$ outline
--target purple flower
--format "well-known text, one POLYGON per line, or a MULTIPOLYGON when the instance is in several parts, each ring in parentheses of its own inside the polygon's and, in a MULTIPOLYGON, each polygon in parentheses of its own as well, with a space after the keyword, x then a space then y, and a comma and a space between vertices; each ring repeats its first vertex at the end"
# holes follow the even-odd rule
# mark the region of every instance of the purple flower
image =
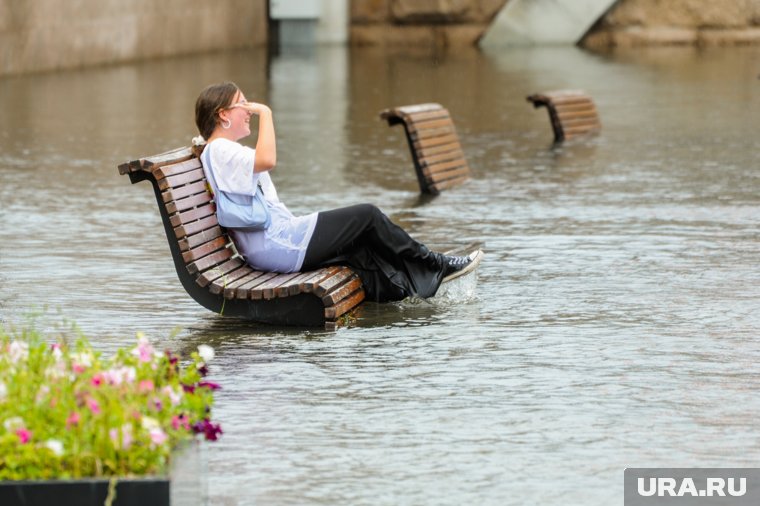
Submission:
POLYGON ((207 381, 201 381, 196 385, 200 388, 204 388, 202 387, 208 388, 211 390, 218 390, 222 387, 218 384, 213 382, 207 381))
POLYGON ((214 424, 207 419, 203 420, 194 424, 192 428, 196 434, 201 433, 205 434, 205 439, 211 441, 216 441, 221 434, 223 433, 220 424, 214 424))

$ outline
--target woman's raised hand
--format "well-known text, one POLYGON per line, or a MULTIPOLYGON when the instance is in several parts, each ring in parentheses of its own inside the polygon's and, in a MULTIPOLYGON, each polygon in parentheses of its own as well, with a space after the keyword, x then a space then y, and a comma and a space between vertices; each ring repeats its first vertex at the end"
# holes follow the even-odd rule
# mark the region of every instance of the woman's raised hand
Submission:
POLYGON ((244 109, 254 114, 259 115, 267 113, 271 113, 271 109, 267 105, 259 103, 246 101, 246 102, 237 103, 232 107, 239 107, 244 109))

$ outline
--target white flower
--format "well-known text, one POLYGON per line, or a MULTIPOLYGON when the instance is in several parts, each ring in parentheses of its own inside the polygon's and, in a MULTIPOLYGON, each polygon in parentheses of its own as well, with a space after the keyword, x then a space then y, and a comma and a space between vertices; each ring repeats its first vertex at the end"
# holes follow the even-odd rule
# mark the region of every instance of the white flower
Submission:
POLYGON ((64 452, 64 447, 62 442, 58 440, 54 439, 50 439, 44 443, 44 446, 51 450, 56 456, 62 456, 64 452))
POLYGON ((136 371, 134 367, 121 366, 123 367, 112 368, 103 372, 107 382, 112 385, 119 386, 125 383, 134 383, 136 376, 136 371))
POLYGON ((4 382, 0 382, 0 403, 5 401, 7 398, 7 387, 4 382))
POLYGON ((50 392, 50 388, 46 385, 42 384, 44 385, 41 385, 38 391, 35 399, 38 403, 43 401, 47 397, 50 392))
POLYGON ((24 427, 25 425, 23 418, 17 416, 10 418, 6 419, 3 424, 5 429, 9 432, 13 432, 24 427))
POLYGON ((200 356, 205 362, 209 362, 214 359, 215 355, 214 349, 210 346, 204 344, 198 345, 198 352, 200 356))
POLYGON ((163 388, 163 393, 169 397, 170 401, 173 406, 179 405, 181 401, 183 391, 175 389, 168 385, 163 388))
POLYGON ((10 343, 9 350, 9 356, 12 363, 16 363, 23 360, 24 362, 28 357, 28 350, 29 348, 28 343, 15 340, 10 343))
POLYGON ((52 346, 52 353, 56 363, 62 362, 63 358, 63 353, 61 347, 61 345, 55 342, 52 346))
POLYGON ((156 429, 160 429, 161 427, 159 422, 155 419, 147 416, 143 416, 141 422, 142 427, 150 431, 156 429))
POLYGON ((200 146, 204 144, 205 144, 205 140, 202 136, 198 135, 198 136, 193 137, 191 143, 195 146, 200 146))
POLYGON ((92 363, 93 355, 89 352, 82 353, 71 353, 72 362, 81 366, 86 367, 91 367, 92 363))

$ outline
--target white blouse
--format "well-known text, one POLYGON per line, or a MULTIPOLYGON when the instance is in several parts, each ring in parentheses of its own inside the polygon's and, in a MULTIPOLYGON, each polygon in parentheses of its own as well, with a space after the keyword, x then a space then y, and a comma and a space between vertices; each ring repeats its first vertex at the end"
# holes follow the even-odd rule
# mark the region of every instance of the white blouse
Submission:
POLYGON ((278 198, 277 192, 268 172, 254 173, 255 149, 221 138, 212 141, 205 147, 210 161, 210 167, 204 166, 204 172, 216 195, 218 189, 231 193, 254 195, 258 183, 260 183, 266 203, 271 215, 271 225, 265 230, 252 232, 233 229, 227 229, 238 251, 250 266, 258 270, 287 273, 299 271, 302 266, 307 247, 312 236, 317 218, 317 212, 302 216, 294 216, 278 198), (209 177, 209 170, 213 171, 213 177, 209 177), (213 181, 219 186, 214 188, 213 181))

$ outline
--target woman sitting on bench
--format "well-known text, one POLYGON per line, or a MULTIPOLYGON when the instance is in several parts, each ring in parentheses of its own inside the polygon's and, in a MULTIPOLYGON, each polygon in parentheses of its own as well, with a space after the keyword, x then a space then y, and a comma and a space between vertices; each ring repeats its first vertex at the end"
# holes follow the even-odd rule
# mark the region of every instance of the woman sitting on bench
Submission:
POLYGON ((332 265, 347 265, 362 279, 367 300, 379 302, 401 300, 410 296, 433 297, 441 282, 463 270, 473 261, 474 256, 448 256, 430 250, 396 225, 374 205, 362 204, 295 217, 280 200, 268 172, 276 166, 276 143, 271 109, 265 105, 248 101, 233 82, 210 85, 202 91, 197 100, 195 110, 196 125, 206 144, 202 159, 204 171, 215 196, 221 187, 224 192, 253 196, 259 184, 272 220, 265 230, 251 231, 239 229, 228 229, 238 251, 249 265, 258 270, 284 273, 311 270, 332 265), (258 137, 255 150, 236 142, 252 133, 249 123, 253 115, 258 116, 258 137))

